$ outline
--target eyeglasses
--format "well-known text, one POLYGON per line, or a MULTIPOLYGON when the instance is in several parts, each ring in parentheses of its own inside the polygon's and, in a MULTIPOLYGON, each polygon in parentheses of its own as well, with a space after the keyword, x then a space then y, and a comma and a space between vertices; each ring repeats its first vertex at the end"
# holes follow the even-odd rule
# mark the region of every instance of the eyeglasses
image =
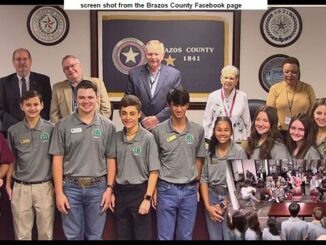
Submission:
POLYGON ((74 69, 75 68, 77 64, 81 64, 79 63, 74 63, 76 64, 72 64, 68 66, 63 67, 64 72, 65 71, 67 71, 71 68, 74 69))
POLYGON ((282 72, 285 74, 290 74, 291 72, 292 75, 296 75, 300 72, 298 71, 289 71, 287 70, 282 72))

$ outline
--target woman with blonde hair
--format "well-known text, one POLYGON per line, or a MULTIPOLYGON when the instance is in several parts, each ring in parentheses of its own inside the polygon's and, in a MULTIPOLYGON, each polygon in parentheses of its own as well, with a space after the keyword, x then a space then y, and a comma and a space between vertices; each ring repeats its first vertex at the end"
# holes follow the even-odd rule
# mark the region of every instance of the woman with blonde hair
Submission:
POLYGON ((246 141, 250 134, 250 130, 251 122, 248 101, 246 93, 240 90, 236 89, 236 87, 239 81, 239 70, 235 66, 227 65, 221 71, 220 81, 223 87, 209 94, 204 114, 203 122, 203 126, 205 131, 205 137, 208 142, 211 137, 213 132, 214 123, 217 117, 221 117, 222 116, 231 118, 233 130, 234 131, 233 138, 234 141, 246 141))

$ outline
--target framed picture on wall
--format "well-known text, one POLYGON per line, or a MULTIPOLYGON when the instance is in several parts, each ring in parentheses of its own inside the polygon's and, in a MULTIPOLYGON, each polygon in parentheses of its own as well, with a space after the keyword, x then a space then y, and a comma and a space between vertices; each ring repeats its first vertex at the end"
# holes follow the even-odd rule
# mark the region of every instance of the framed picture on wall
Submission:
POLYGON ((199 109, 204 109, 208 94, 221 87, 220 80, 220 72, 224 65, 229 64, 239 65, 239 40, 240 34, 239 15, 238 11, 192 12, 171 12, 167 11, 150 12, 104 11, 91 11, 92 61, 92 76, 98 76, 105 81, 112 102, 120 101, 127 84, 129 70, 136 66, 142 65, 146 63, 144 47, 148 41, 154 39, 162 41, 165 46, 165 55, 162 63, 176 68, 181 71, 182 86, 190 92, 192 104, 197 103, 199 109))

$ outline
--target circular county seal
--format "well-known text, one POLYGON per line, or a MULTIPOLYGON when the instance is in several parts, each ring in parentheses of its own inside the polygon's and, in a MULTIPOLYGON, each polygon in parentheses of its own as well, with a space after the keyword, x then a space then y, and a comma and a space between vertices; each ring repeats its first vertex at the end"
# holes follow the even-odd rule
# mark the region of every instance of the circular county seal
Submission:
POLYGON ((261 33, 266 42, 273 46, 278 47, 284 47, 288 46, 292 44, 300 37, 302 30, 302 22, 301 18, 299 14, 295 9, 291 8, 271 8, 267 11, 266 11, 261 20, 260 27, 261 33))
POLYGON ((67 14, 60 7, 54 6, 38 6, 33 8, 30 13, 27 20, 27 25, 28 31, 32 38, 39 43, 45 45, 54 45, 59 43, 67 36, 69 29, 69 20, 67 14))
POLYGON ((289 56, 282 54, 277 54, 269 57, 264 61, 260 67, 259 72, 259 79, 260 83, 264 90, 268 91, 269 92, 270 87, 274 84, 282 80, 283 79, 283 75, 282 64, 283 60, 289 56))
POLYGON ((130 69, 131 69, 136 66, 142 65, 146 63, 145 54, 145 46, 143 42, 135 38, 126 38, 121 40, 115 45, 115 46, 112 53, 112 59, 115 66, 120 72, 127 75, 130 69))

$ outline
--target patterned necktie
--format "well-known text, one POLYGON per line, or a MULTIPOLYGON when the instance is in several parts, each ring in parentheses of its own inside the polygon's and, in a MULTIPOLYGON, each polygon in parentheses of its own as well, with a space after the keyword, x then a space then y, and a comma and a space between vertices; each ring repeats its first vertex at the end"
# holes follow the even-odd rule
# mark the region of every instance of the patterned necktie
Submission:
POLYGON ((23 76, 21 80, 22 84, 22 91, 21 96, 23 96, 27 91, 26 81, 24 77, 23 76))

